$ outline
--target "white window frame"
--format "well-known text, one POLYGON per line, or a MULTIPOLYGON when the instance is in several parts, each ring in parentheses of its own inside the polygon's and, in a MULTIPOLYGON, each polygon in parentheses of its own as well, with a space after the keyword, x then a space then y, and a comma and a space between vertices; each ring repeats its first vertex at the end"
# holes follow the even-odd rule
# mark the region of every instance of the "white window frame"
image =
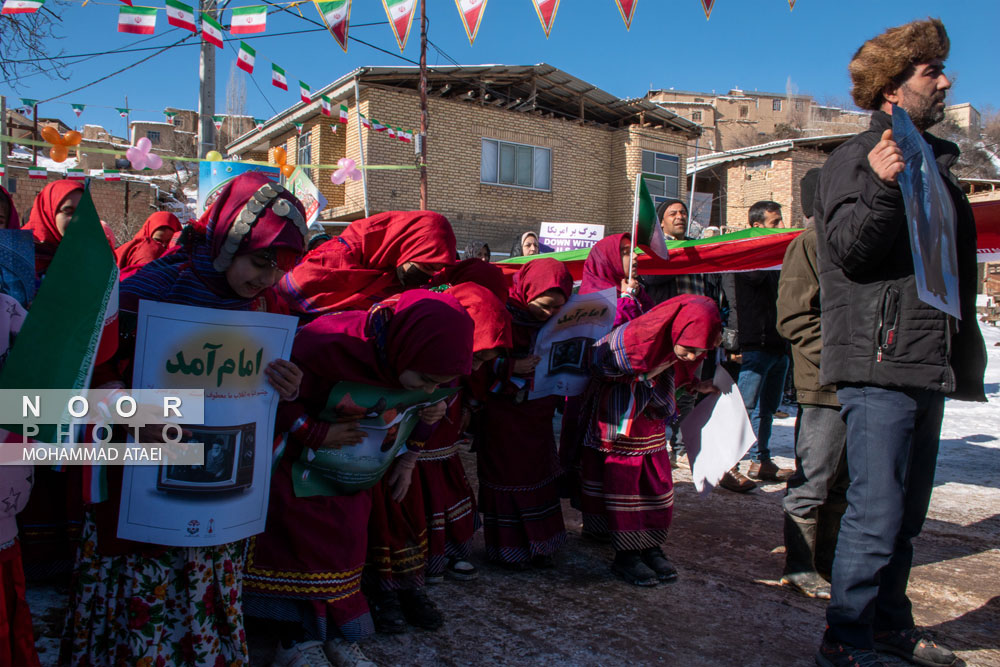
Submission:
POLYGON ((676 183, 676 195, 672 196, 665 192, 665 195, 651 195, 657 204, 665 199, 676 198, 680 196, 681 190, 680 174, 682 161, 680 155, 672 154, 653 150, 643 149, 640 158, 642 164, 642 159, 647 152, 654 155, 654 169, 655 167, 655 156, 659 155, 677 159, 677 175, 663 174, 652 172, 640 171, 640 177, 650 177, 650 180, 657 181, 663 181, 665 191, 668 180, 671 180, 676 183))
POLYGON ((782 100, 778 99, 772 99, 772 110, 778 112, 782 111, 782 100))
MULTIPOLYGON (((552 192, 552 152, 550 148, 515 142, 505 141, 482 136, 481 141, 480 184, 540 192, 552 192), (532 149, 532 182, 535 183, 534 165, 536 151, 546 151, 548 155, 548 187, 544 188, 514 184, 500 182, 501 153, 500 146, 504 144, 516 147, 527 147, 532 149), (492 181, 483 180, 482 162, 485 142, 491 142, 497 145, 497 163, 496 167, 497 181, 492 181)), ((515 158, 515 178, 516 176, 516 156, 515 158)))
POLYGON ((296 165, 303 164, 312 164, 312 144, 311 139, 312 129, 310 129, 297 137, 296 165), (309 160, 301 160, 303 149, 308 149, 309 153, 309 160))

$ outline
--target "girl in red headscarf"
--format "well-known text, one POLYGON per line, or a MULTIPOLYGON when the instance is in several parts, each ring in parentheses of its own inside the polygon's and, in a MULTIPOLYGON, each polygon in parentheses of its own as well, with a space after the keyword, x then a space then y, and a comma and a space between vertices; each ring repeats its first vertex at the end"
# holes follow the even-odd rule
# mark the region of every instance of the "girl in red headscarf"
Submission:
MULTIPOLYGON (((340 382, 356 382, 378 387, 430 391, 470 372, 472 360, 473 321, 454 298, 424 290, 409 290, 391 306, 381 304, 370 310, 323 315, 301 329, 295 340, 292 357, 305 371, 300 398, 280 408, 277 428, 288 432, 288 444, 273 478, 266 531, 250 541, 245 589, 247 614, 284 622, 281 627, 281 643, 274 664, 295 664, 296 659, 324 665, 324 650, 331 661, 341 664, 344 655, 357 649, 342 642, 355 642, 373 633, 372 619, 360 586, 367 548, 367 537, 373 492, 370 488, 346 495, 296 496, 292 478, 293 464, 304 450, 349 447, 360 443, 364 435, 352 420, 329 422, 319 418, 333 387, 340 382)), ((386 479, 394 491, 405 493, 413 467, 390 467, 386 479)), ((410 436, 411 444, 425 440, 431 424, 442 415, 426 407, 421 413, 422 422, 410 436)))
POLYGON ((479 377, 489 389, 485 394, 481 423, 476 435, 480 509, 483 515, 487 555, 490 559, 518 569, 530 566, 549 567, 553 565, 552 557, 566 538, 557 482, 560 472, 552 426, 555 409, 562 398, 553 396, 527 400, 535 369, 540 360, 533 352, 538 330, 568 301, 572 291, 572 276, 563 264, 551 258, 528 261, 515 276, 506 305, 513 319, 513 351, 482 369, 479 377))
MULTIPOLYGON (((245 541, 205 548, 180 548, 132 542, 116 538, 122 476, 120 467, 106 467, 109 498, 90 507, 85 518, 60 664, 89 665, 181 665, 248 664, 249 656, 243 624, 242 599, 245 541)), ((267 310, 266 292, 302 253, 306 231, 304 207, 292 194, 260 173, 246 173, 232 180, 198 222, 188 244, 148 265, 121 284, 122 340, 115 368, 126 368, 120 386, 131 386, 131 358, 134 354, 134 327, 127 326, 141 299, 230 310, 267 310)), ((303 374, 293 363, 276 359, 264 369, 269 383, 285 401, 295 397, 303 374)))
POLYGON ((35 240, 35 260, 37 278, 41 280, 53 258, 67 226, 72 218, 84 189, 82 182, 63 179, 47 184, 35 198, 28 222, 22 229, 32 230, 35 240))
POLYGON ((292 311, 312 316, 335 311, 366 309, 390 296, 411 287, 426 285, 438 270, 455 262, 456 242, 450 223, 441 215, 428 211, 392 211, 354 222, 338 237, 318 247, 287 275, 280 285, 280 292, 288 302, 292 311))
POLYGON ((120 246, 115 252, 118 266, 122 271, 122 279, 126 278, 142 267, 157 259, 166 252, 168 245, 174 234, 181 231, 181 224, 177 217, 167 211, 158 211, 149 216, 137 234, 129 241, 120 246))
POLYGON ((611 569, 626 581, 639 586, 654 586, 660 581, 676 580, 677 572, 661 551, 672 517, 673 494, 671 466, 666 448, 666 425, 677 418, 675 391, 682 388, 706 394, 716 390, 709 381, 696 381, 695 369, 708 350, 716 347, 722 328, 716 304, 707 297, 686 295, 671 299, 612 331, 594 345, 593 378, 584 395, 583 413, 587 424, 581 456, 582 486, 581 506, 585 530, 597 534, 609 533, 616 555, 611 569))

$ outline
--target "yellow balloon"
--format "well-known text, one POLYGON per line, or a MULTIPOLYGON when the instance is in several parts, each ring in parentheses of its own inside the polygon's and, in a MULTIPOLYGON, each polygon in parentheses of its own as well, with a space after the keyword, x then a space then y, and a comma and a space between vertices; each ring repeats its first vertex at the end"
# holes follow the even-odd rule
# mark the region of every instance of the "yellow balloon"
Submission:
POLYGON ((206 159, 209 161, 220 161, 224 158, 220 152, 214 150, 210 151, 206 154, 206 159))

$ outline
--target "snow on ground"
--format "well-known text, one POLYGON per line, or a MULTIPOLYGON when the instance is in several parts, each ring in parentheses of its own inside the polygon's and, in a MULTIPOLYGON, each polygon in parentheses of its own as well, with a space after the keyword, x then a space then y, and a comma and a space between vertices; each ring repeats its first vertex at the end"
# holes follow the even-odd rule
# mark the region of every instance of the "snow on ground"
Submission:
MULTIPOLYGON (((37 165, 49 171, 65 173, 67 169, 73 168, 77 168, 78 162, 76 158, 68 158, 61 162, 57 162, 48 157, 48 149, 45 147, 38 147, 37 165)), ((31 149, 15 144, 12 151, 10 152, 9 157, 16 160, 25 160, 30 162, 32 159, 32 154, 31 149)))

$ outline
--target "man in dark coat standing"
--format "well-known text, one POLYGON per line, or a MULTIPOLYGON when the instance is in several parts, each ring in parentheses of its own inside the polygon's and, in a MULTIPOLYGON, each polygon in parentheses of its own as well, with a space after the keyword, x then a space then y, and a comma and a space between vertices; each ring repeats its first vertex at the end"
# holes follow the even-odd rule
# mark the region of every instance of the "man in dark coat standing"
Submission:
POLYGON ((957 146, 925 132, 944 117, 945 95, 951 84, 943 70, 951 43, 940 20, 928 19, 893 28, 863 44, 851 61, 852 95, 859 107, 873 111, 871 127, 834 151, 822 169, 816 209, 822 316, 821 383, 836 384, 847 431, 847 455, 850 483, 833 569, 831 600, 827 612, 828 628, 815 660, 822 666, 869 666, 881 664, 875 651, 889 652, 921 665, 952 665, 956 656, 915 626, 906 590, 913 557, 912 539, 920 533, 928 509, 935 471, 945 398, 985 401, 983 382, 986 354, 975 311, 976 279, 976 232, 971 208, 950 168, 960 154, 957 146), (919 300, 906 215, 898 178, 906 165, 891 132, 893 104, 906 111, 933 151, 939 172, 954 204, 961 320, 919 300))

